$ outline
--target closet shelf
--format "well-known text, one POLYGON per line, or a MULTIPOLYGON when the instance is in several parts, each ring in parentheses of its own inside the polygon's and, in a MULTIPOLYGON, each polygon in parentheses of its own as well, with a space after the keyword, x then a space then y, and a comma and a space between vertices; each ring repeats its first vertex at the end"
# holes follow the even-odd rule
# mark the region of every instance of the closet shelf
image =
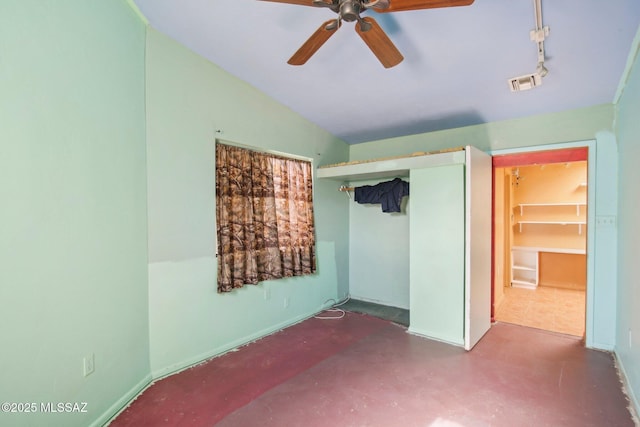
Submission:
POLYGON ((519 279, 515 279, 513 280, 512 281, 512 286, 517 287, 519 287, 516 285, 523 285, 523 287, 530 288, 536 288, 538 284, 534 281, 530 281, 519 279))
POLYGON ((522 224, 532 224, 553 225, 578 225, 578 233, 582 235, 582 225, 586 225, 586 221, 535 221, 524 220, 516 222, 519 226, 519 231, 522 232, 522 224))
POLYGON ((528 252, 545 252, 554 253, 575 254, 579 254, 583 255, 586 254, 586 249, 569 248, 555 247, 541 247, 519 246, 513 246, 512 249, 514 250, 528 252))
POLYGON ((524 213, 524 207, 551 207, 572 206, 576 206, 576 215, 579 216, 580 214, 580 206, 586 206, 586 202, 564 202, 562 203, 523 203, 518 205, 520 209, 520 215, 522 216, 524 213))
POLYGON ((525 266, 521 265, 513 265, 513 267, 512 268, 516 270, 532 271, 536 271, 538 270, 534 267, 525 266))
POLYGON ((407 156, 392 157, 362 161, 356 161, 329 165, 319 166, 317 170, 317 177, 342 181, 376 179, 408 176, 411 169, 457 164, 465 164, 465 146, 455 148, 430 152, 415 153, 407 156))

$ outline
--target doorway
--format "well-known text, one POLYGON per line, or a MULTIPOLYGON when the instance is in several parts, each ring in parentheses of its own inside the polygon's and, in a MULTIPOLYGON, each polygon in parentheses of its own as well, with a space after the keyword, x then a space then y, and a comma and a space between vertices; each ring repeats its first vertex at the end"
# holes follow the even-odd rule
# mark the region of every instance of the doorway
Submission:
POLYGON ((494 183, 493 187, 494 211, 494 260, 492 317, 496 321, 521 325, 576 336, 583 337, 585 332, 587 265, 586 259, 587 177, 587 148, 579 148, 494 157, 494 183))

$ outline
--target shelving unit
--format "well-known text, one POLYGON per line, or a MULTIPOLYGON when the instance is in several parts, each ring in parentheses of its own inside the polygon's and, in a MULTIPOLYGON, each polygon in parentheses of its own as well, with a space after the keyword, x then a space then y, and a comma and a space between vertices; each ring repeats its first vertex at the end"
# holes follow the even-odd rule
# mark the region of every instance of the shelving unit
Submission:
POLYGON ((511 286, 520 288, 533 289, 537 288, 539 280, 539 252, 535 250, 525 249, 519 249, 513 248, 511 252, 511 258, 512 262, 511 267, 511 286))
MULTIPOLYGON (((572 221, 542 220, 518 220, 517 223, 519 227, 519 232, 522 232, 522 224, 563 225, 563 226, 570 225, 578 225, 578 234, 582 234, 582 229, 585 224, 586 226, 586 221, 582 220, 576 221, 572 221)), ((576 216, 580 218, 580 210, 581 206, 586 206, 586 203, 582 202, 568 202, 566 203, 527 203, 519 204, 518 206, 520 210, 520 217, 524 216, 524 208, 529 207, 557 207, 576 206, 576 216)))
POLYGON ((586 258, 586 244, 588 204, 587 189, 587 162, 573 162, 569 164, 554 163, 545 165, 531 165, 512 170, 511 182, 512 186, 508 201, 511 227, 509 231, 511 260, 507 263, 511 274, 510 286, 534 290, 542 286, 553 286, 559 282, 554 280, 559 277, 565 280, 566 275, 576 271, 586 258))

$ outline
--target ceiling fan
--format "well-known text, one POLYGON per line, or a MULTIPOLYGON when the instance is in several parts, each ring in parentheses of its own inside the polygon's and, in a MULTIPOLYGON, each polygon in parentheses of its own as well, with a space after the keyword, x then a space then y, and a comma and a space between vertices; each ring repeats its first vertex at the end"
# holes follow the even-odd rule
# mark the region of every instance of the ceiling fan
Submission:
POLYGON ((471 5, 475 0, 337 0, 259 0, 274 2, 317 7, 327 7, 339 16, 322 24, 288 61, 289 65, 302 65, 307 62, 314 53, 340 28, 342 21, 351 22, 357 21, 355 27, 356 31, 386 69, 392 67, 400 63, 404 59, 402 55, 376 21, 370 17, 361 17, 360 14, 370 9, 378 13, 461 6, 471 5))

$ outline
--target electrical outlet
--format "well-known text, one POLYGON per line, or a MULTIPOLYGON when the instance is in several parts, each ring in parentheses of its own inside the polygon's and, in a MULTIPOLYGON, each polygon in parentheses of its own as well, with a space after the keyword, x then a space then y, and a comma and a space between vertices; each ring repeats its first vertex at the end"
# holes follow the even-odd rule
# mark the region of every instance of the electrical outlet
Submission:
POLYGON ((288 308, 289 304, 289 297, 285 297, 284 300, 284 308, 288 308))
POLYGON ((83 358, 83 373, 85 377, 93 373, 95 369, 95 357, 93 353, 83 358))

